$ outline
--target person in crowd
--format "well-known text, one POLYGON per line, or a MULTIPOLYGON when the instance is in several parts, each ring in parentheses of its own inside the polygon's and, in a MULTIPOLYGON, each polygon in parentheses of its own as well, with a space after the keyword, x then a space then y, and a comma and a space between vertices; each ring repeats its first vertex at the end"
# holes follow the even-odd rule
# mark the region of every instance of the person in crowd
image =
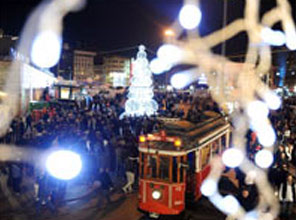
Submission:
POLYGON ((43 169, 37 177, 34 185, 35 191, 36 215, 39 215, 41 212, 41 208, 44 207, 49 208, 49 209, 53 215, 54 215, 58 214, 53 201, 54 199, 54 185, 53 180, 51 180, 49 175, 48 175, 43 169))
POLYGON ((13 191, 18 195, 20 195, 21 190, 22 174, 22 169, 21 165, 16 163, 12 163, 11 168, 11 174, 10 172, 11 178, 13 191))
POLYGON ((257 200, 256 197, 252 196, 252 195, 248 189, 246 188, 242 188, 239 194, 238 199, 239 202, 243 208, 247 211, 249 211, 255 208, 257 204, 257 200))
POLYGON ((134 163, 139 159, 135 157, 128 157, 126 161, 126 176, 127 182, 123 187, 122 189, 124 193, 131 193, 133 190, 133 185, 135 181, 135 168, 136 164, 134 163))
POLYGON ((281 184, 279 192, 279 199, 281 203, 281 217, 288 220, 288 219, 292 219, 291 216, 294 204, 296 201, 296 195, 295 182, 292 175, 288 175, 285 181, 281 184))
POLYGON ((99 198, 97 204, 97 205, 100 209, 103 205, 104 201, 108 202, 106 203, 108 204, 112 202, 110 196, 110 191, 112 191, 114 187, 111 179, 109 174, 109 170, 105 168, 100 168, 99 175, 98 173, 97 179, 100 183, 99 194, 99 198))

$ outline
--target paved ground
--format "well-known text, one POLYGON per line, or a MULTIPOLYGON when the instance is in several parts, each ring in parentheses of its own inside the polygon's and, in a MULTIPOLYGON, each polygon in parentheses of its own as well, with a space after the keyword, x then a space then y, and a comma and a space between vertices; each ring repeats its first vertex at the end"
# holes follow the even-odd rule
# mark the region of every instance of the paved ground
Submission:
MULTIPOLYGON (((78 182, 73 182, 69 184, 64 203, 58 205, 58 213, 55 217, 44 207, 40 215, 36 217, 34 205, 34 194, 31 180, 26 178, 23 188, 23 193, 19 196, 12 193, 10 188, 6 186, 7 177, 2 175, 0 177, 0 220, 80 220, 141 220, 143 215, 137 210, 137 192, 128 195, 124 195, 117 191, 112 194, 112 203, 100 209, 97 206, 98 196, 98 191, 96 187, 92 187, 78 182)), ((220 220, 225 219, 225 216, 214 208, 210 202, 206 199, 203 199, 186 210, 190 215, 192 220, 220 220)), ((118 186, 123 183, 117 182, 118 186)), ((237 184, 234 180, 233 185, 237 184)), ((229 175, 232 176, 231 172, 229 175)))

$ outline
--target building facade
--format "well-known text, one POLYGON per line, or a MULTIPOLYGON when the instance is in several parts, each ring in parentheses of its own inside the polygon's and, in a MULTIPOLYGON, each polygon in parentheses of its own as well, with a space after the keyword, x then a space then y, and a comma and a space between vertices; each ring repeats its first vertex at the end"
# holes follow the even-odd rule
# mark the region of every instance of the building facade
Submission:
POLYGON ((107 83, 109 83, 115 87, 124 87, 128 86, 132 67, 132 60, 129 58, 118 56, 109 56, 103 58, 103 70, 105 77, 107 83))
POLYGON ((94 63, 94 59, 97 54, 96 52, 87 51, 79 50, 74 50, 74 64, 73 68, 74 72, 74 80, 83 81, 84 81, 90 78, 93 79, 95 78, 95 72, 94 63))

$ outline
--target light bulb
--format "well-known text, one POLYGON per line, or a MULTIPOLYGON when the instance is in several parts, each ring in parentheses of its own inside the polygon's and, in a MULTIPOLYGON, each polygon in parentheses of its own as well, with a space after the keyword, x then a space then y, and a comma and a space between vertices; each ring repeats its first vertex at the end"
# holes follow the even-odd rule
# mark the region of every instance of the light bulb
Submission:
POLYGON ((182 50, 176 46, 169 44, 164 44, 158 49, 157 54, 158 58, 163 61, 167 63, 174 64, 180 62, 182 58, 182 50))
POLYGON ((268 116, 269 111, 267 106, 264 102, 260 101, 253 101, 249 103, 247 107, 247 113, 250 118, 255 121, 260 121, 268 116))
POLYGON ((212 179, 206 179, 202 184, 201 188, 201 192, 204 196, 208 196, 208 197, 213 195, 213 194, 217 192, 217 187, 218 189, 217 182, 212 179))
POLYGON ((153 59, 150 63, 150 68, 153 73, 153 74, 157 75, 162 73, 170 69, 171 67, 171 66, 162 60, 158 59, 160 58, 157 58, 153 59))
POLYGON ((62 41, 59 35, 51 31, 43 31, 37 35, 33 42, 31 50, 31 58, 33 63, 38 66, 42 68, 48 68, 52 67, 57 64, 60 58, 62 41))
POLYGON ((222 160, 225 165, 232 168, 238 167, 242 162, 244 158, 242 151, 234 148, 230 148, 225 151, 224 152, 222 156, 222 160))
POLYGON ((186 4, 188 5, 183 6, 179 14, 179 20, 180 24, 186 29, 190 29, 189 30, 196 28, 199 24, 201 20, 202 15, 200 10, 196 5, 190 4, 186 4))
POLYGON ((255 161, 258 166, 262 168, 268 168, 273 162, 273 156, 272 152, 269 151, 265 149, 263 149, 256 153, 255 157, 255 161))
POLYGON ((280 31, 275 31, 270 28, 266 27, 261 30, 261 37, 265 43, 267 43, 274 46, 280 46, 284 45, 286 41, 286 37, 284 33, 280 31))
POLYGON ((47 157, 46 162, 46 167, 49 173, 53 176, 59 179, 68 180, 72 179, 77 176, 80 172, 82 168, 82 163, 81 159, 79 155, 71 151, 65 150, 60 150, 52 153, 47 157))

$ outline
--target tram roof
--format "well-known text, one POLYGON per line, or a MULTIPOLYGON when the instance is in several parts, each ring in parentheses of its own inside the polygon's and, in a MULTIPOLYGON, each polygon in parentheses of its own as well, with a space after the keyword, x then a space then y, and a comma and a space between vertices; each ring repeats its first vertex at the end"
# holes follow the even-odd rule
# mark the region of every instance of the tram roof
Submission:
MULTIPOLYGON (((148 141, 150 147, 145 147, 145 145, 140 145, 140 151, 144 150, 144 148, 149 148, 149 150, 174 151, 182 152, 199 147, 205 143, 214 139, 221 134, 226 132, 230 127, 230 125, 226 118, 217 113, 213 112, 205 112, 204 115, 206 115, 205 119, 197 123, 195 123, 185 120, 160 119, 163 123, 162 129, 166 132, 166 137, 177 137, 181 139, 182 143, 180 148, 175 147, 173 142, 161 141, 148 141)), ((150 135, 159 135, 161 132, 156 132, 150 135)))

